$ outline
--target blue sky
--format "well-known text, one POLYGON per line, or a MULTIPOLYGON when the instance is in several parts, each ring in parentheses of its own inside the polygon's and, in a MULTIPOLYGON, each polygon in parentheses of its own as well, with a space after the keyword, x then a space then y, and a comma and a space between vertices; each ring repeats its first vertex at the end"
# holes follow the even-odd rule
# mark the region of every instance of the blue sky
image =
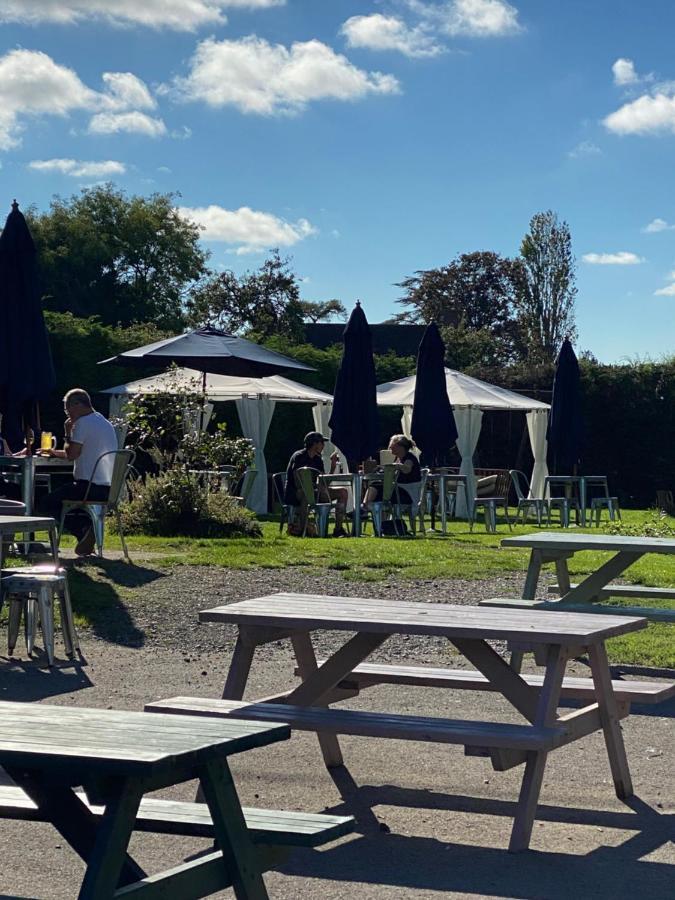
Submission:
POLYGON ((458 253, 484 249, 515 255, 533 213, 551 208, 570 224, 578 267, 578 345, 607 362, 671 354, 675 348, 675 200, 671 183, 675 145, 675 61, 672 54, 675 7, 669 0, 651 0, 646 7, 629 0, 381 0, 0 0, 0 178, 7 211, 12 198, 44 209, 54 193, 67 196, 85 186, 110 179, 129 192, 177 191, 186 214, 204 225, 213 265, 241 271, 258 267, 272 245, 291 256, 307 299, 341 298, 349 307, 360 297, 370 321, 380 321, 398 310, 396 283, 417 270, 444 265, 458 253))

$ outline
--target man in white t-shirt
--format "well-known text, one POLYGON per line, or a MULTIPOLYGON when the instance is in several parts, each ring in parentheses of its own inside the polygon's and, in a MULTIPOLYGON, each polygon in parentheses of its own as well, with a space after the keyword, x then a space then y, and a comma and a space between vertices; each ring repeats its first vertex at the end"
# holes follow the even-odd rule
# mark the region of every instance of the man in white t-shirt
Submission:
MULTIPOLYGON (((117 437, 113 426, 106 418, 93 409, 89 393, 78 388, 69 391, 64 398, 64 410, 67 416, 64 426, 64 449, 58 450, 41 451, 48 455, 73 460, 73 482, 65 485, 47 495, 40 505, 40 513, 59 520, 63 500, 82 500, 87 493, 87 500, 104 501, 108 499, 115 456, 107 456, 97 463, 101 455, 118 449, 117 437)), ((89 517, 84 511, 75 511, 67 516, 66 525, 69 531, 77 537, 78 541, 75 552, 79 556, 86 556, 93 552, 95 544, 94 534, 89 517)))

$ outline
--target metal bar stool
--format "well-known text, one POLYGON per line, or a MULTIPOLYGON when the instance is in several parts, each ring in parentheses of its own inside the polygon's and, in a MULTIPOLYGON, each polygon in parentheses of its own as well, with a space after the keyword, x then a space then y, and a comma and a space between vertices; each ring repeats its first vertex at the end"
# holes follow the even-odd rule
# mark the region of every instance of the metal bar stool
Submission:
POLYGON ((61 625, 66 656, 71 659, 80 648, 78 636, 74 624, 67 578, 64 570, 41 571, 28 569, 28 570, 9 570, 14 572, 2 578, 2 597, 7 599, 9 607, 8 638, 8 655, 12 655, 16 645, 22 612, 24 613, 25 638, 28 655, 32 655, 35 639, 38 612, 46 655, 50 666, 54 664, 54 626, 53 607, 54 595, 58 596, 61 618, 61 625))

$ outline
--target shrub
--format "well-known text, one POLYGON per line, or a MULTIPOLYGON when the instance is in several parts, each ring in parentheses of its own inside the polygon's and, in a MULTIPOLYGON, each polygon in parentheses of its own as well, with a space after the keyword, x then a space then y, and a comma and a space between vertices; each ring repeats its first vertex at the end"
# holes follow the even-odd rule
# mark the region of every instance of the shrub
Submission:
POLYGON ((175 467, 157 475, 149 475, 132 485, 130 500, 122 504, 120 509, 124 530, 131 534, 144 534, 160 536, 228 537, 239 536, 257 537, 261 534, 260 526, 251 512, 238 506, 234 499, 226 495, 207 495, 195 476, 188 473, 182 468, 175 467))
POLYGON ((254 453, 251 441, 245 438, 231 438, 227 436, 225 423, 219 423, 214 433, 201 432, 184 435, 179 445, 179 454, 184 463, 190 468, 202 468, 211 469, 226 465, 236 466, 238 470, 242 470, 253 463, 254 453))

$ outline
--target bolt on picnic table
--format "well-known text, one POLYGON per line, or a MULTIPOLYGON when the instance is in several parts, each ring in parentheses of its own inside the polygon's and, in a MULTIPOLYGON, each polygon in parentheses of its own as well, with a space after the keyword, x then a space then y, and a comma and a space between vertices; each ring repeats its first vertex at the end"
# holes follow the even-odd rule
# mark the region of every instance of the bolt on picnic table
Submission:
POLYGON ((175 716, 150 716, 145 713, 55 706, 33 703, 0 702, 0 764, 88 865, 78 897, 82 900, 108 900, 112 898, 200 898, 232 885, 237 898, 267 898, 261 873, 268 867, 265 848, 253 846, 227 762, 227 756, 289 738, 289 725, 234 721, 193 720, 175 716), (217 850, 157 875, 148 876, 126 851, 144 794, 195 778, 199 779, 211 814, 217 850), (91 798, 106 808, 98 818, 74 789, 83 784, 91 798))
POLYGON ((343 764, 337 734, 345 734, 464 745, 467 755, 488 755, 497 771, 526 764, 509 847, 512 852, 528 848, 548 752, 602 729, 617 795, 627 799, 633 792, 619 721, 629 713, 630 700, 615 698, 605 647, 605 639, 647 627, 646 619, 490 609, 442 604, 280 593, 202 611, 200 621, 237 625, 238 637, 221 700, 177 697, 149 704, 147 710, 289 722, 293 728, 317 732, 327 767, 343 764), (329 704, 359 693, 360 688, 380 682, 490 690, 500 694, 524 719, 526 724, 463 720, 334 709, 329 704), (369 673, 363 662, 393 634, 444 636, 475 668, 475 679, 443 669, 444 677, 411 674, 413 667, 376 666, 378 673, 369 673), (257 702, 242 701, 256 646, 286 638, 291 639, 302 684, 257 702), (511 668, 487 641, 526 640, 540 649, 545 657, 545 674, 539 683, 525 679, 511 668), (581 694, 588 702, 583 708, 558 714, 567 660, 588 652, 593 679, 581 694), (326 661, 317 661, 310 635, 322 630, 356 632, 326 661))

